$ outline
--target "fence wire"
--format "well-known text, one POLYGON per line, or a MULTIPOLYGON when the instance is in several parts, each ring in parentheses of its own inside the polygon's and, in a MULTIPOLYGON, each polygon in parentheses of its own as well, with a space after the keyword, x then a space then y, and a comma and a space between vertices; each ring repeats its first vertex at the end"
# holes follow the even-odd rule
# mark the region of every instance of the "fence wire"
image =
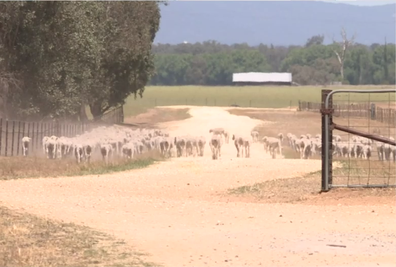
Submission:
MULTIPOLYGON (((333 130, 332 135, 332 146, 329 152, 332 154, 332 163, 333 167, 332 172, 331 187, 396 187, 396 146, 368 138, 366 134, 369 134, 375 137, 383 137, 394 141, 396 138, 396 131, 395 127, 396 123, 396 104, 395 93, 377 93, 373 92, 361 94, 351 92, 345 93, 338 93, 333 95, 333 110, 332 123, 342 126, 360 133, 359 135, 337 130, 333 130)), ((311 111, 316 111, 317 105, 301 103, 302 110, 311 108, 311 111)))
POLYGON ((123 106, 114 109, 104 114, 96 121, 68 123, 58 122, 60 121, 44 122, 31 122, 7 120, 0 117, 0 156, 15 156, 22 155, 22 146, 21 141, 24 136, 30 137, 31 138, 29 150, 31 154, 41 153, 42 147, 42 140, 44 136, 50 136, 54 135, 57 136, 74 137, 101 125, 123 123, 124 118, 123 111, 123 106))

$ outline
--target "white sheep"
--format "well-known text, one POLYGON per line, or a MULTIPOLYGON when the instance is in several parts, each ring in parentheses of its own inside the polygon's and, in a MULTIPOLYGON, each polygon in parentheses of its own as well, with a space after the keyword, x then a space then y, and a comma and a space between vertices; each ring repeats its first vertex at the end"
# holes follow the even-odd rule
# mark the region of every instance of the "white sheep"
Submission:
POLYGON ((221 157, 222 138, 220 134, 213 134, 209 142, 209 145, 211 149, 212 153, 212 159, 215 160, 221 157))
POLYGON ((278 134, 278 138, 272 137, 266 137, 268 136, 263 137, 262 141, 264 142, 264 149, 271 154, 272 158, 276 158, 276 151, 278 151, 278 153, 281 157, 282 153, 282 148, 283 134, 279 133, 281 134, 278 134))
POLYGON ((173 143, 171 138, 167 137, 163 137, 161 141, 160 142, 160 148, 162 155, 164 155, 166 157, 171 157, 171 152, 173 147, 173 143))
POLYGON ((232 139, 233 141, 237 151, 237 157, 243 157, 244 153, 245 145, 245 139, 243 137, 234 135, 233 134, 232 139))
POLYGON ((201 136, 197 138, 198 142, 198 147, 199 151, 198 155, 202 157, 204 156, 204 152, 206 141, 205 137, 201 136))
POLYGON ((177 153, 177 157, 181 157, 186 148, 186 141, 184 137, 175 137, 174 140, 174 144, 176 148, 177 153))
POLYGON ((209 133, 216 134, 222 136, 224 136, 225 142, 227 145, 229 142, 229 133, 223 128, 213 128, 209 130, 209 133))
POLYGON ((121 149, 124 156, 128 158, 129 159, 134 158, 135 152, 136 154, 136 149, 135 145, 131 142, 124 144, 121 149))
POLYGON ((48 159, 55 159, 57 156, 57 152, 56 154, 57 148, 57 143, 58 137, 54 136, 52 136, 45 140, 44 148, 45 146, 45 152, 47 156, 48 159))
POLYGON ((100 149, 102 157, 106 164, 110 163, 109 162, 109 157, 111 156, 112 158, 113 154, 113 148, 112 144, 108 143, 103 143, 100 145, 100 149))
POLYGON ((84 157, 84 153, 83 146, 80 144, 75 144, 73 148, 74 154, 76 158, 78 164, 79 163, 82 161, 83 161, 84 157))
POLYGON ((251 131, 252 142, 257 142, 259 138, 259 132, 254 130, 251 131))
POLYGON ((28 152, 29 144, 31 140, 31 138, 26 136, 25 135, 22 139, 22 148, 23 156, 27 156, 28 152))

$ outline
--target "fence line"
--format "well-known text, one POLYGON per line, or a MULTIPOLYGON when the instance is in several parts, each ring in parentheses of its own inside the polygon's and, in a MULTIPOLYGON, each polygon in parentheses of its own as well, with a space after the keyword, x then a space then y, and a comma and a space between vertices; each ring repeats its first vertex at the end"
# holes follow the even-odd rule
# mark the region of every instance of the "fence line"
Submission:
MULTIPOLYGON (((391 125, 396 126, 396 109, 388 108, 383 108, 379 107, 374 103, 359 103, 357 104, 333 104, 333 110, 334 108, 333 116, 338 117, 348 117, 367 118, 391 125)), ((320 113, 322 103, 318 103, 303 101, 299 101, 298 111, 309 111, 316 112, 320 113)))
POLYGON ((25 136, 31 137, 31 141, 29 147, 29 154, 39 152, 42 148, 42 140, 44 136, 50 136, 54 135, 57 136, 74 137, 99 126, 104 125, 123 123, 124 119, 123 106, 120 106, 104 114, 98 119, 94 121, 80 122, 75 122, 47 121, 33 122, 10 120, 0 118, 0 156, 15 156, 22 155, 22 148, 21 139, 25 136))

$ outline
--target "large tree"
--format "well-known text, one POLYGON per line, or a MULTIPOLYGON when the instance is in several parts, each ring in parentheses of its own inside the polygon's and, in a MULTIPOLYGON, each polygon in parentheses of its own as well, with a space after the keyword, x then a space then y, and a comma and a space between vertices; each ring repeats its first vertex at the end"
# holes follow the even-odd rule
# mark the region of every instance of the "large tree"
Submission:
POLYGON ((151 1, 127 1, 123 2, 105 2, 106 10, 103 18, 106 23, 103 39, 104 47, 101 67, 94 77, 96 81, 95 86, 90 87, 90 96, 92 97, 89 102, 91 112, 96 118, 112 107, 123 104, 126 98, 131 94, 142 96, 146 84, 150 79, 154 72, 153 56, 151 51, 152 43, 159 28, 160 12, 159 13, 158 3, 151 1))
POLYGON ((6 96, 19 110, 21 114, 36 114, 41 116, 66 117, 78 115, 88 103, 94 116, 98 118, 107 110, 122 103, 129 94, 142 93, 145 85, 154 70, 151 53, 151 45, 158 29, 160 16, 157 2, 95 2, 91 1, 77 2, 34 2, 0 2, 0 72, 12 74, 19 78, 21 90, 14 90, 6 96))

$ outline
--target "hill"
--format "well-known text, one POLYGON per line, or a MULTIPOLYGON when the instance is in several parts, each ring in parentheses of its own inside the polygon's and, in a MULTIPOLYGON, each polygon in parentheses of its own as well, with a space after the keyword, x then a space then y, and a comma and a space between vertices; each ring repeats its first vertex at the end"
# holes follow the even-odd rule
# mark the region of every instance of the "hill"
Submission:
POLYGON ((346 4, 311 1, 259 1, 255 2, 241 1, 232 2, 210 1, 171 1, 167 6, 161 5, 161 22, 160 29, 156 36, 155 43, 165 43, 174 44, 186 41, 192 43, 213 40, 226 44, 241 43, 247 43, 251 45, 257 45, 261 43, 279 45, 303 45, 307 39, 314 35, 321 34, 325 35, 325 43, 330 43, 332 38, 340 39, 340 27, 344 27, 349 35, 356 34, 356 42, 368 45, 375 43, 383 43, 386 37, 389 43, 395 41, 395 14, 396 4, 391 4, 379 6, 359 6, 346 4))

